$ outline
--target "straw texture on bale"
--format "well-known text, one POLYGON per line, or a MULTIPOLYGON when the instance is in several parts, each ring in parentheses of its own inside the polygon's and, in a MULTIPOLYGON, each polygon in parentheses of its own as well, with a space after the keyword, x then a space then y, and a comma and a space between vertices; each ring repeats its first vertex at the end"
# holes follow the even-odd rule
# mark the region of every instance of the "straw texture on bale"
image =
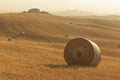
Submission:
POLYGON ((101 55, 99 47, 93 42, 90 40, 83 38, 76 38, 78 39, 74 39, 70 41, 69 41, 65 48, 64 53, 64 57, 65 61, 69 64, 67 65, 75 66, 73 65, 86 66, 96 66, 100 63, 101 59, 101 55))

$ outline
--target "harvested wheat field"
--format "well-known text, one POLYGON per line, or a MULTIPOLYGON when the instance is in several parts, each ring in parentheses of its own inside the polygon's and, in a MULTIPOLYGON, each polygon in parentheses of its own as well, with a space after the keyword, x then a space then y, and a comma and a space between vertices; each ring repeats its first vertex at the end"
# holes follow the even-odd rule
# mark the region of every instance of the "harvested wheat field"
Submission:
POLYGON ((0 17, 0 80, 120 80, 120 48, 118 48, 118 47, 120 43, 120 20, 116 20, 100 18, 94 17, 96 18, 89 18, 85 17, 77 18, 61 17, 48 14, 44 14, 24 13, 20 13, 18 14, 1 14, 0 17), (96 67, 88 67, 72 66, 68 66, 64 59, 64 50, 65 46, 68 42, 69 41, 75 38, 79 38, 81 37, 86 38, 91 40, 95 42, 100 47, 102 56, 100 64, 96 67), (21 32, 25 32, 25 35, 14 39, 12 41, 8 41, 8 38, 13 37, 21 33, 21 32))

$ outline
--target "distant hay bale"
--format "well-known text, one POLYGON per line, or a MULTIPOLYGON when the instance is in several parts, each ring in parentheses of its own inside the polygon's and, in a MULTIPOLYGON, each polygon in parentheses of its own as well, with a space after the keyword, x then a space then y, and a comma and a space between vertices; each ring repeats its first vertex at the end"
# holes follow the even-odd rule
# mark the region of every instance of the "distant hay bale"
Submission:
POLYGON ((14 36, 9 37, 8 40, 9 41, 13 41, 11 40, 25 35, 25 32, 21 32, 23 33, 20 33, 14 36))
POLYGON ((65 37, 69 37, 70 36, 66 34, 65 37))
POLYGON ((23 35, 25 35, 25 32, 20 33, 23 35))
POLYGON ((120 48, 120 44, 116 47, 119 48, 120 48))
POLYGON ((12 41, 12 38, 8 38, 8 41, 12 41))
POLYGON ((74 39, 70 41, 69 41, 65 48, 64 52, 64 56, 65 60, 68 64, 68 65, 75 66, 73 65, 84 66, 96 66, 100 63, 101 59, 101 55, 99 47, 93 42, 87 39, 81 38, 76 38, 78 39, 74 39))
POLYGON ((69 24, 72 24, 72 22, 69 22, 69 24))
POLYGON ((20 33, 13 38, 15 38, 20 37, 25 35, 25 32, 21 32, 23 33, 20 33))

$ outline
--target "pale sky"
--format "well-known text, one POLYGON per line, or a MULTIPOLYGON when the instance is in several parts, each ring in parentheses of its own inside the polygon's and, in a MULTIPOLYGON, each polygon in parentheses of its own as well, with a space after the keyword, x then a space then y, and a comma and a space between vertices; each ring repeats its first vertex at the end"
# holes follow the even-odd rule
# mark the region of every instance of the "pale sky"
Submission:
POLYGON ((0 12, 19 12, 30 9, 31 8, 39 8, 39 9, 51 12, 64 10, 71 9, 82 10, 86 10, 92 12, 104 14, 106 13, 109 14, 120 13, 120 0, 0 0, 0 12))

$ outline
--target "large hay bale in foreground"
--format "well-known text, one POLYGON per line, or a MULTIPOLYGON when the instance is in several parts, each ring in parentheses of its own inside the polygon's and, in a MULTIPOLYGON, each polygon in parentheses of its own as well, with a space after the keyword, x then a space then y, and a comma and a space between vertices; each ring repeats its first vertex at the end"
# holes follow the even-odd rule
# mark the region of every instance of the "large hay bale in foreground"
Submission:
POLYGON ((99 47, 93 42, 87 39, 83 38, 78 38, 76 39, 72 39, 74 40, 69 41, 65 48, 64 52, 64 56, 65 60, 68 64, 68 65, 75 66, 73 65, 84 66, 96 66, 100 63, 101 59, 101 55, 99 47))

